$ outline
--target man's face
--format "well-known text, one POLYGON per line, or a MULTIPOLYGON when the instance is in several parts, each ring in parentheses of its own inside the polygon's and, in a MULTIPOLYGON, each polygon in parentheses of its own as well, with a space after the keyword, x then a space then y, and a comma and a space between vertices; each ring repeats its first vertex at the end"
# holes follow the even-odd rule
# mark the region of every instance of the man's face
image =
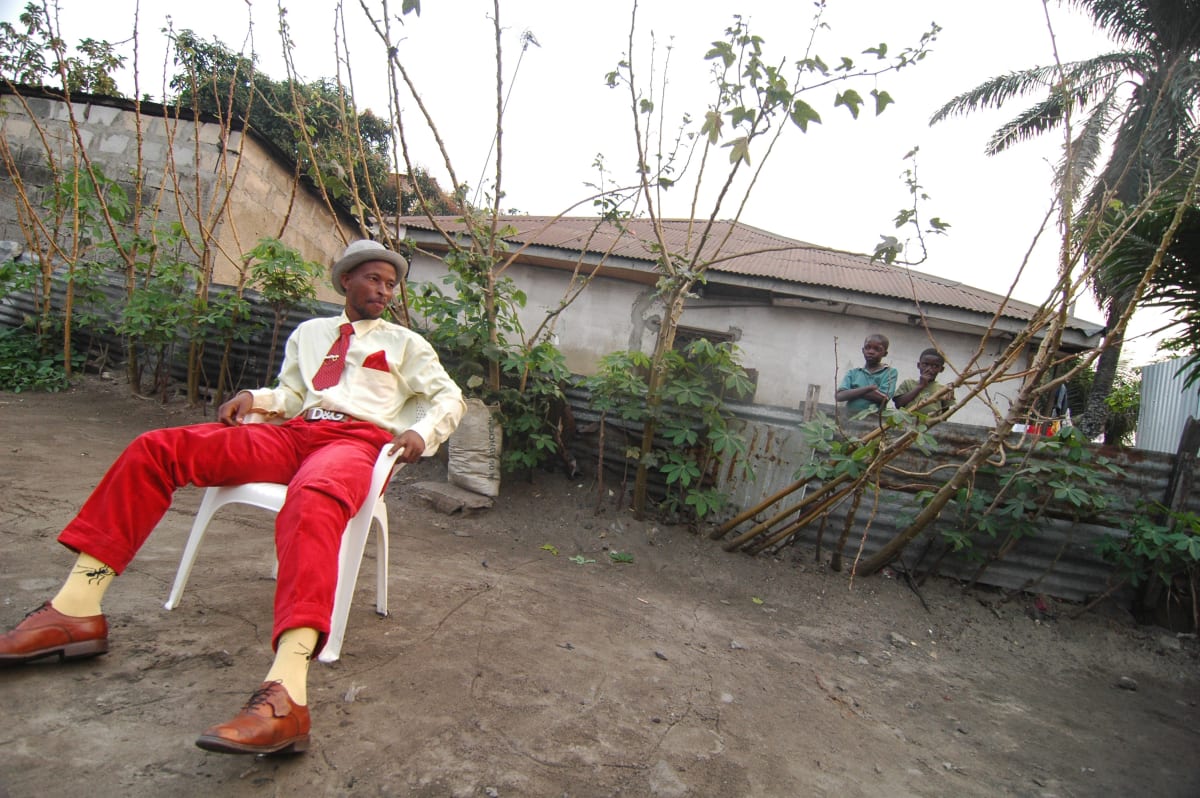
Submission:
POLYGON ((936 356, 930 355, 925 355, 920 358, 917 365, 919 374, 924 378, 931 381, 937 377, 942 371, 944 367, 944 361, 936 356))
POLYGON ((863 344, 862 351, 867 367, 873 367, 879 365, 882 360, 888 353, 888 348, 882 341, 872 338, 868 338, 863 344))
POLYGON ((379 318, 392 300, 397 280, 397 270, 387 261, 367 261, 341 277, 341 284, 345 293, 345 311, 350 321, 379 318))

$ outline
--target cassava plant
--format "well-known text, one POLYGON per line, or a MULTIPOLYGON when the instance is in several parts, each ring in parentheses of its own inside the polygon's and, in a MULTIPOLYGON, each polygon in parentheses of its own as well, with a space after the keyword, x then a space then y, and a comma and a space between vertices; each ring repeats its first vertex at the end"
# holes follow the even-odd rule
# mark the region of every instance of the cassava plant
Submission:
MULTIPOLYGON (((658 433, 654 448, 646 455, 639 447, 624 447, 630 457, 658 475, 665 489, 659 506, 667 516, 699 520, 724 507, 728 498, 714 487, 713 468, 723 458, 738 458, 746 452, 746 442, 729 423, 728 401, 749 395, 753 386, 739 362, 737 346, 729 343, 714 344, 703 338, 691 342, 683 351, 671 351, 666 357, 666 380, 663 387, 663 400, 652 407, 646 400, 650 383, 644 378, 651 366, 650 357, 639 351, 612 352, 601 359, 597 374, 583 381, 591 396, 591 407, 601 414, 598 490, 602 496, 606 436, 615 432, 638 435, 640 429, 653 422, 658 433)), ((746 469, 744 457, 737 460, 746 469)))

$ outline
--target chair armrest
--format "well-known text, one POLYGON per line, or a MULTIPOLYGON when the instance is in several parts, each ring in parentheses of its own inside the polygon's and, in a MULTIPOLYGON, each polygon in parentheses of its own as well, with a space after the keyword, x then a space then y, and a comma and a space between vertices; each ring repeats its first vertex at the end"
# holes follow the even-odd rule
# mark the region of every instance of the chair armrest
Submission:
POLYGON ((369 495, 376 497, 381 495, 393 475, 401 469, 406 464, 396 462, 402 450, 397 450, 395 454, 389 454, 393 441, 389 441, 381 448, 374 467, 369 495))

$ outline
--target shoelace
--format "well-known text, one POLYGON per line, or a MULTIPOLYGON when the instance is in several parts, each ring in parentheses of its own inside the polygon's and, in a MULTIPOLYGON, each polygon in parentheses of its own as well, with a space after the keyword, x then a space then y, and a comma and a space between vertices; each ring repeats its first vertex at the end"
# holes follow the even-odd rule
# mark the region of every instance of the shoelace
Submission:
POLYGON ((267 703, 273 686, 281 683, 278 681, 273 681, 257 689, 254 692, 243 708, 243 711, 250 711, 262 704, 267 703))
POLYGON ((35 615, 53 608, 48 602, 28 612, 25 617, 27 619, 35 615))

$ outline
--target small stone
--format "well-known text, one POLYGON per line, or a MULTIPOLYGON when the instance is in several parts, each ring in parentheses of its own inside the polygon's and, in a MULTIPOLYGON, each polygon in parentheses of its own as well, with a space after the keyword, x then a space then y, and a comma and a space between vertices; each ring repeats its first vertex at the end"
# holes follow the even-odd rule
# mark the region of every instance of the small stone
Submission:
POLYGON ((889 640, 892 645, 897 647, 906 646, 909 644, 909 640, 905 637, 895 632, 891 632, 889 635, 889 640))
POLYGON ((655 651, 654 654, 655 657, 666 662, 669 658, 663 653, 659 651, 655 651))
POLYGON ((745 646, 741 644, 735 640, 731 640, 730 647, 733 650, 745 650, 745 646))
POLYGON ((1131 691, 1138 691, 1138 682, 1130 677, 1122 676, 1118 681, 1116 686, 1121 689, 1131 691))
POLYGON ((484 789, 484 793, 487 798, 499 798, 499 791, 492 787, 487 787, 484 789))

